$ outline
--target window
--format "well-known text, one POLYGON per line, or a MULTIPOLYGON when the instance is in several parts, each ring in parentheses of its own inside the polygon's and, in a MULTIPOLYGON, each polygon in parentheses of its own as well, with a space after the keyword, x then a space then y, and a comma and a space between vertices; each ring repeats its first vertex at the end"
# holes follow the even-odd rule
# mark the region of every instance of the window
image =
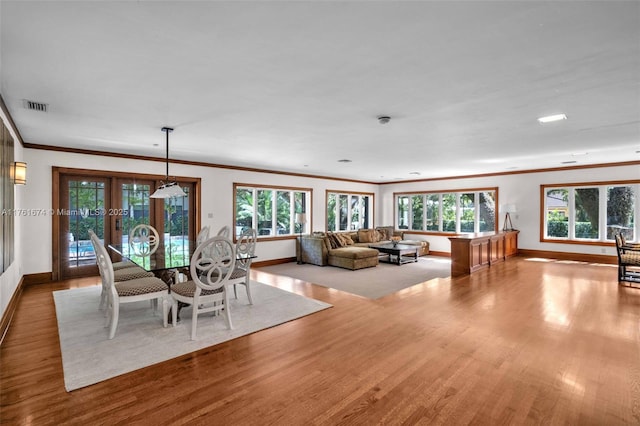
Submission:
POLYGON ((306 231, 307 224, 301 224, 295 223, 296 213, 307 213, 307 223, 312 221, 308 213, 312 210, 307 208, 311 199, 311 189, 303 188, 290 188, 263 186, 258 186, 234 183, 235 201, 234 205, 235 235, 238 235, 248 228, 255 228, 259 239, 269 239, 293 235, 306 231))
POLYGON ((613 242, 615 234, 622 233, 628 241, 637 241, 638 231, 635 217, 639 215, 637 198, 640 193, 640 182, 632 181, 628 182, 619 182, 573 185, 541 185, 541 202, 543 206, 544 215, 542 219, 541 241, 556 242, 577 242, 586 243, 613 242))
POLYGON ((355 230, 363 228, 370 228, 373 223, 371 216, 373 205, 373 193, 346 193, 334 191, 327 191, 326 196, 327 204, 327 222, 326 231, 336 231, 355 230))
POLYGON ((497 229, 496 209, 495 204, 497 197, 497 188, 487 188, 489 189, 467 190, 458 192, 395 194, 396 204, 396 228, 420 232, 467 233, 493 231, 497 229))

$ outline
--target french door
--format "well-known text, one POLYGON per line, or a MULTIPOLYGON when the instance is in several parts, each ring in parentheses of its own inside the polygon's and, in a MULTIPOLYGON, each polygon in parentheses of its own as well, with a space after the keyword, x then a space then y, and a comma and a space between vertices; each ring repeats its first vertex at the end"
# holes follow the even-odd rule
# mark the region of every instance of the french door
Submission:
POLYGON ((122 174, 115 176, 106 176, 106 172, 85 171, 78 173, 72 169, 54 170, 54 207, 53 246, 53 279, 62 279, 94 275, 98 274, 95 256, 88 231, 92 229, 104 244, 119 244, 127 246, 129 233, 136 225, 144 223, 156 227, 161 237, 162 246, 170 247, 181 242, 195 239, 195 230, 198 225, 199 219, 195 213, 195 189, 200 180, 179 182, 188 196, 168 199, 155 199, 149 198, 160 182, 145 175, 138 177, 122 174))

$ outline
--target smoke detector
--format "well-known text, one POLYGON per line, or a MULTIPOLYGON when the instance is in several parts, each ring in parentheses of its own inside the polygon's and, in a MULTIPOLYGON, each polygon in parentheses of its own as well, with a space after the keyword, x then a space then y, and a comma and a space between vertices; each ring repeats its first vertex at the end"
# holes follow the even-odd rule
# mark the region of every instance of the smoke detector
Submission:
POLYGON ((385 124, 389 122, 391 118, 392 117, 386 116, 380 116, 379 115, 378 120, 380 124, 385 124))

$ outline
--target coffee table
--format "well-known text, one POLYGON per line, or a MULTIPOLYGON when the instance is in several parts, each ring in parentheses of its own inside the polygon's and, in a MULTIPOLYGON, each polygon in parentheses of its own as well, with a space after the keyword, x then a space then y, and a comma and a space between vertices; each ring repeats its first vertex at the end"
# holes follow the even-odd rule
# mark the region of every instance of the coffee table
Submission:
POLYGON ((369 247, 377 250, 381 253, 379 261, 401 265, 405 263, 414 262, 418 262, 418 246, 401 244, 399 243, 395 245, 392 243, 385 243, 383 244, 370 244, 369 247))

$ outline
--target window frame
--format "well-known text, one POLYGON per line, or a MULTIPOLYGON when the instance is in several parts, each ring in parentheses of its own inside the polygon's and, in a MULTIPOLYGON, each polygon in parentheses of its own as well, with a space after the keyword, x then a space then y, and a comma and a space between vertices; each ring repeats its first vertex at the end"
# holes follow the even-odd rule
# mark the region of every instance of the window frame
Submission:
POLYGON ((233 182, 233 216, 232 218, 234 243, 237 239, 237 234, 236 229, 238 209, 237 198, 237 193, 238 189, 250 190, 254 201, 254 207, 258 191, 271 191, 271 198, 273 203, 271 209, 271 218, 272 230, 274 224, 277 225, 278 218, 277 200, 281 192, 289 192, 289 233, 285 234, 277 234, 277 226, 275 235, 259 235, 257 223, 257 208, 253 209, 252 219, 251 217, 252 226, 257 232, 257 241, 273 241, 297 238, 302 233, 306 233, 308 229, 312 229, 312 210, 313 188, 266 185, 258 185, 250 183, 233 182), (306 195, 302 202, 303 207, 303 211, 299 212, 296 211, 296 193, 302 193, 306 195), (301 227, 295 221, 295 213, 305 213, 307 222, 301 227))
MULTIPOLYGON (((369 197, 368 205, 366 209, 366 221, 361 214, 361 209, 358 213, 358 223, 362 226, 357 229, 365 229, 365 221, 368 228, 373 228, 375 223, 374 221, 375 207, 375 193, 356 191, 332 190, 328 189, 325 192, 325 230, 329 232, 329 199, 330 195, 334 194, 337 196, 347 196, 347 229, 351 222, 348 218, 353 217, 352 202, 352 197, 359 197, 360 201, 357 206, 362 207, 362 197, 369 197)), ((337 229, 331 232, 349 231, 352 229, 341 230, 339 222, 339 203, 336 203, 336 211, 337 229)))
POLYGON ((545 243, 586 245, 603 246, 615 246, 615 240, 611 239, 607 239, 607 218, 608 220, 606 192, 608 187, 617 186, 630 186, 633 188, 634 204, 634 239, 628 241, 637 242, 640 238, 640 224, 638 219, 640 218, 640 180, 617 180, 613 181, 579 182, 552 184, 541 184, 540 188, 539 241, 545 243), (575 238, 576 209, 575 204, 575 191, 582 189, 589 189, 592 188, 599 188, 599 200, 598 239, 575 238), (569 191, 568 196, 567 216, 568 218, 568 234, 567 238, 554 237, 547 237, 547 214, 546 194, 548 189, 565 189, 569 191))
POLYGON ((447 236, 470 233, 461 231, 461 226, 462 214, 460 201, 462 196, 468 194, 474 194, 474 233, 483 232, 498 232, 499 216, 499 187, 483 187, 481 188, 458 189, 452 190, 437 190, 402 192, 396 192, 393 194, 394 204, 394 228, 408 233, 420 235, 426 235, 447 236), (495 207, 494 220, 494 227, 493 231, 479 231, 481 217, 480 212, 479 194, 485 192, 494 192, 494 203, 495 207), (444 208, 443 197, 455 195, 455 231, 444 231, 444 208), (438 230, 428 230, 428 218, 429 220, 427 198, 438 195, 438 230), (415 226, 412 221, 413 217, 412 200, 416 196, 422 196, 422 203, 423 207, 422 218, 422 229, 411 229, 415 226), (407 207, 407 215, 408 219, 407 228, 400 228, 399 199, 406 196, 409 201, 407 207))

